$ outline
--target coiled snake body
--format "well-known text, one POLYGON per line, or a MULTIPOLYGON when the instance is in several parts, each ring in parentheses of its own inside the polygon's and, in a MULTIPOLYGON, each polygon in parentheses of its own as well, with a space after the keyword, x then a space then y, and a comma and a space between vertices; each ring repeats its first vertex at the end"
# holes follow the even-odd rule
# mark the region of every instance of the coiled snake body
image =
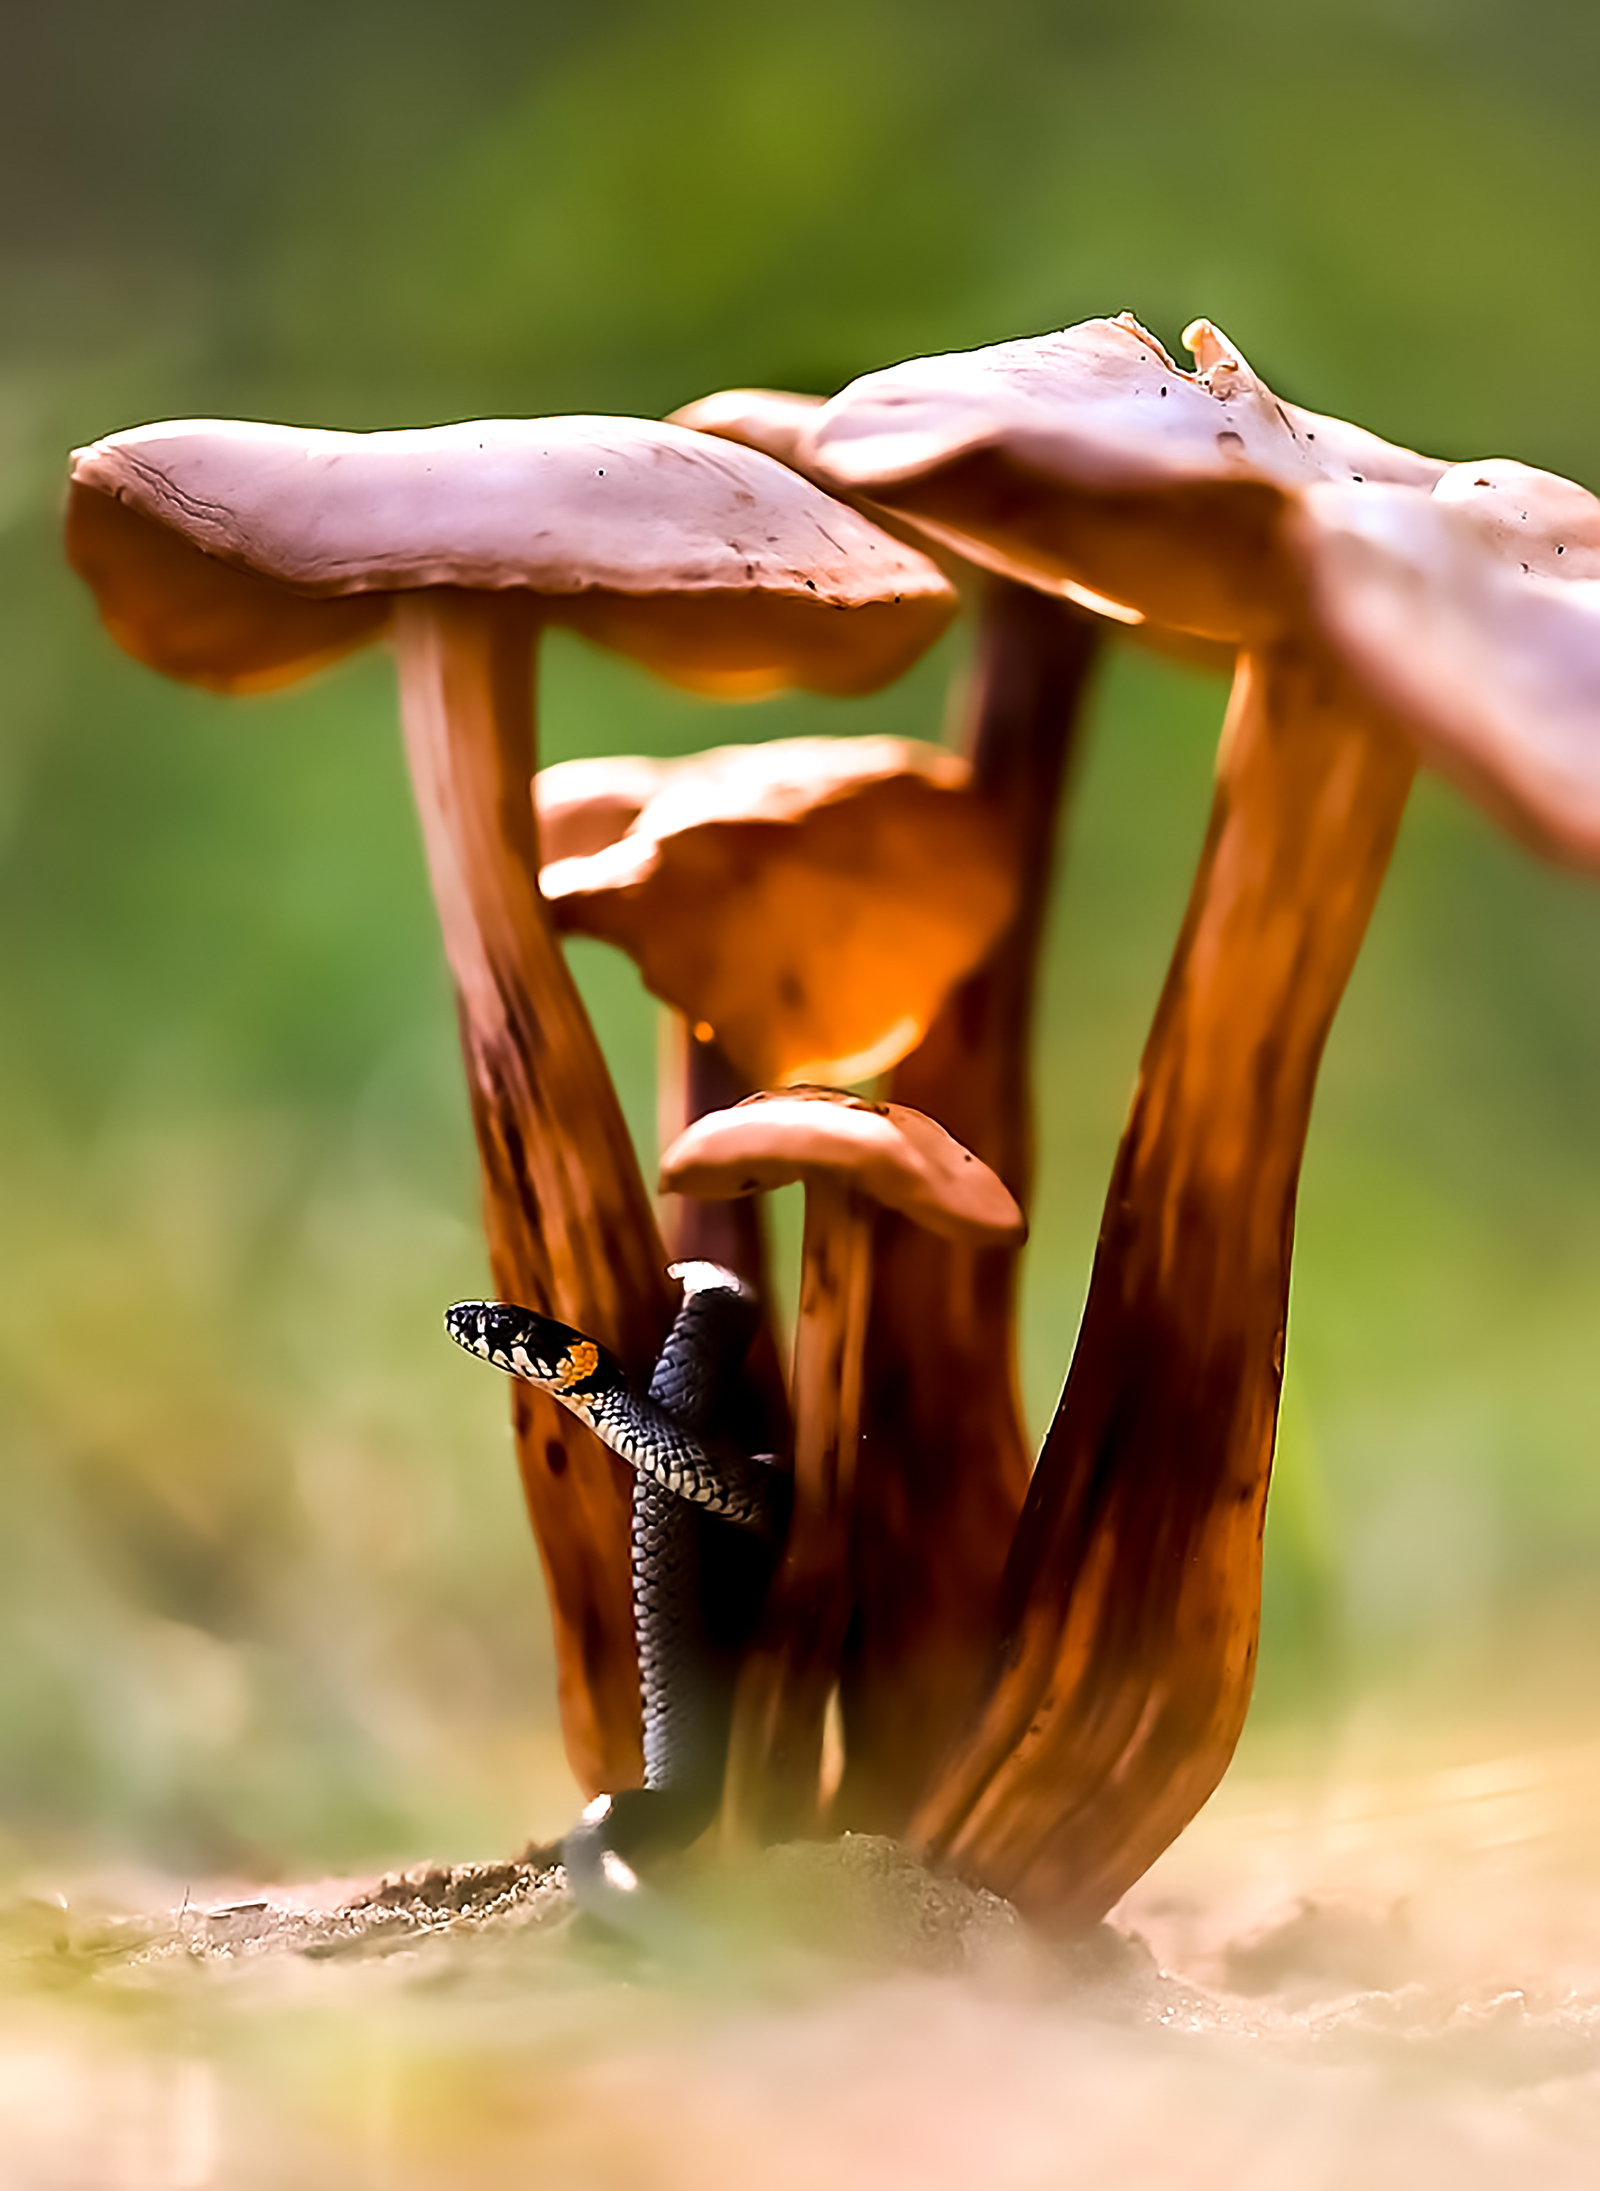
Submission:
POLYGON ((787 1514, 789 1478, 769 1460, 750 1457, 715 1437, 729 1390, 758 1323, 756 1297, 732 1272, 706 1262, 673 1266, 685 1296, 653 1372, 648 1398, 634 1394, 617 1360, 578 1330, 528 1310, 500 1303, 461 1303, 446 1312, 446 1329, 467 1350, 553 1394, 633 1468, 632 1594, 643 1703, 644 1787, 597 1797, 563 1841, 563 1858, 579 1902, 608 1923, 637 1934, 659 1928, 659 1914, 635 1867, 639 1860, 687 1845, 710 1821, 720 1800, 738 1656, 748 1639, 777 1555, 787 1514))

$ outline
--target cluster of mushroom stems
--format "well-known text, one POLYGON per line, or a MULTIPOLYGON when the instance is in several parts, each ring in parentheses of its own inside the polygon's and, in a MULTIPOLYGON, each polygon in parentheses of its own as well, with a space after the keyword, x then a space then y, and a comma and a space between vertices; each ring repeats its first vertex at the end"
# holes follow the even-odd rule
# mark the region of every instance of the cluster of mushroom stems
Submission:
MULTIPOLYGON (((1575 484, 1502 461, 1452 467, 1278 400, 1208 322, 1190 329, 1191 371, 1126 316, 961 356, 910 361, 820 399, 740 390, 655 422, 575 418, 354 436, 188 421, 111 436, 75 457, 67 545, 115 639, 152 667, 229 693, 270 688, 386 635, 397 658, 404 737, 459 1015, 494 1282, 501 1296, 578 1326, 643 1375, 673 1313, 672 1256, 711 1256, 769 1295, 757 1194, 799 1178, 808 1198, 792 1375, 769 1322, 753 1357, 771 1443, 795 1474, 790 1533, 739 1678, 724 1811, 730 1831, 763 1838, 851 1825, 893 1832, 1064 1931, 1101 1916, 1195 1814, 1231 1757, 1248 1703, 1258 1633, 1262 1531, 1283 1363, 1296 1188, 1321 1052, 1378 893, 1418 759, 1437 767, 1544 855, 1600 863, 1600 503, 1575 484), (1032 1165, 1031 1028, 1039 948, 1082 701, 1108 635, 1233 671, 1209 830, 1114 1167, 1086 1306, 1056 1416, 1034 1465, 1018 1405, 1014 1308, 1032 1165), (964 604, 978 627, 958 742, 820 738, 537 770, 533 674, 540 631, 558 624, 709 696, 875 690, 917 660, 964 604), (559 940, 594 934, 631 953, 665 1014, 660 1220, 559 940), (824 1772, 824 1721, 837 1697, 843 1770, 824 1772)), ((568 1757, 591 1794, 639 1780, 639 1697, 628 1591, 628 1472, 540 1391, 513 1386, 517 1452, 549 1589, 568 1757)))

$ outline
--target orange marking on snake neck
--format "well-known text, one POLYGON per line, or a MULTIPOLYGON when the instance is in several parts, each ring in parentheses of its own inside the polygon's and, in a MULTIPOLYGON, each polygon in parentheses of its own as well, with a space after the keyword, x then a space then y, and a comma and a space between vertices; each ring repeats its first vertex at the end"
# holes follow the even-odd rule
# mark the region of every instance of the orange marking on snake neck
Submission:
POLYGON ((588 1378, 598 1366, 599 1350, 595 1342, 584 1340, 575 1344, 569 1349, 557 1371, 555 1381, 556 1389, 564 1391, 588 1378))

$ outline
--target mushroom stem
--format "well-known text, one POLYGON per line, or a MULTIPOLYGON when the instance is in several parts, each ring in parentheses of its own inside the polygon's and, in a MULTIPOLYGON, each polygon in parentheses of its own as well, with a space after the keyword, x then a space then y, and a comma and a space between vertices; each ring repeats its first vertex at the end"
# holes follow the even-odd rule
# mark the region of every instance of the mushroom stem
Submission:
MULTIPOLYGON (((536 833, 528 789, 534 766, 533 666, 539 619, 525 594, 437 590, 399 597, 393 624, 406 743, 434 891, 457 996, 462 1047, 481 1164, 485 1223, 494 1282, 502 1297, 575 1324, 637 1368, 653 1359, 673 1308, 651 1206, 608 1073, 539 894, 536 833)), ((549 1587, 565 1743, 575 1774, 590 1792, 628 1786, 640 1777, 640 1710, 629 1573, 630 1472, 547 1396, 519 1380, 512 1387, 519 1464, 549 1587)))
MULTIPOLYGON (((897 1833, 969 1708, 993 1643, 1000 1582, 1032 1466, 1016 1377, 1015 1308, 1020 1247, 935 1239, 906 1216, 884 1209, 877 1220, 854 1555, 860 1596, 840 1692, 848 1759, 835 1814, 852 1828, 897 1833)), ((1035 977, 1054 858, 1059 807, 1102 624, 1075 606, 1003 579, 986 580, 964 743, 973 767, 973 788, 1005 821, 1018 888, 1016 914, 980 966, 955 991, 890 1083, 894 1100, 929 1114, 995 1170, 1025 1209, 1033 1166, 1030 1043, 1035 977)))
POLYGON ((862 1365, 872 1262, 872 1203, 842 1181, 813 1177, 807 1183, 792 1392, 795 1424, 793 1504, 785 1550, 739 1678, 728 1766, 725 1818, 732 1839, 775 1840, 817 1830, 824 1723, 851 1609, 850 1546, 861 1416, 862 1365))
POLYGON ((1281 1376, 1296 1187, 1318 1063, 1392 849, 1414 766, 1410 751, 1354 702, 1327 661, 1292 641, 1241 662, 1223 737, 1212 820, 1181 937, 1157 1012, 1107 1198, 1091 1286, 1068 1382, 1031 1486, 1004 1583, 1002 1648, 982 1707, 919 1808, 911 1831, 919 1847, 1015 1899, 1035 1919, 1064 1932, 1095 1921, 1197 1812, 1227 1766, 1249 1701, 1259 1618, 1261 1538, 1281 1376))
MULTIPOLYGON (((752 1196, 715 1200, 667 1194, 659 1203, 662 1233, 671 1263, 705 1261, 733 1271, 751 1288, 761 1315, 742 1368, 761 1398, 761 1449, 787 1452, 790 1442, 790 1410, 771 1310, 767 1240, 760 1201, 752 1196)), ((657 1087, 657 1146, 666 1151, 689 1125, 708 1113, 735 1105, 752 1091, 717 1043, 696 1035, 684 1014, 665 1005, 660 1010, 657 1087)))

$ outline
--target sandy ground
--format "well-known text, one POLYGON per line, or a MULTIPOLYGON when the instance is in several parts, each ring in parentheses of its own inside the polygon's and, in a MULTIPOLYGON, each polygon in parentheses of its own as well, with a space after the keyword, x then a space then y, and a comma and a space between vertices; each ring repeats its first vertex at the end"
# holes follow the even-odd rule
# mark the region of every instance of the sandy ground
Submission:
POLYGON ((1067 1953, 1042 1945, 996 1901, 930 1879, 881 1842, 775 1852, 753 1871, 700 1884, 680 1948, 643 1962, 575 1924, 558 1876, 507 1867, 407 1875, 353 1904, 350 1884, 174 1897, 146 1881, 137 1920, 111 1913, 109 1888, 17 1902, 4 1926, 6 2044, 0 2054, 0 2184, 23 2187, 456 2187, 539 2185, 542 2191, 983 2187, 1229 2188, 1594 2185, 1600 2174, 1600 1740, 1511 1741, 1500 1736, 1346 1742, 1339 1755, 1240 1774, 1098 1934, 1067 1953))

